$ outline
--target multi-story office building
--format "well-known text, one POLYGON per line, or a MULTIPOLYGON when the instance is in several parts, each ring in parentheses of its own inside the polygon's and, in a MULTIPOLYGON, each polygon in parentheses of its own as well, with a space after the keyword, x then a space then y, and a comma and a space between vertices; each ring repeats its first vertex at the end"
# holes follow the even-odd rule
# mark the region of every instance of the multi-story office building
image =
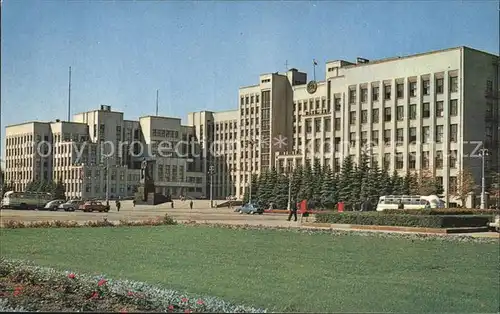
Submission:
POLYGON ((6 156, 5 181, 13 183, 16 190, 24 190, 30 181, 39 181, 60 180, 65 184, 67 197, 98 198, 133 195, 139 185, 141 161, 145 158, 154 158, 156 162, 155 178, 157 192, 176 196, 187 195, 199 196, 205 194, 200 160, 192 150, 197 149, 197 145, 184 145, 180 150, 180 155, 174 150, 171 155, 158 156, 156 147, 160 141, 178 142, 185 139, 193 141, 193 128, 180 125, 180 119, 161 117, 142 117, 137 121, 123 120, 123 113, 112 111, 110 106, 101 106, 100 110, 95 110, 74 115, 72 122, 61 121, 51 122, 30 122, 8 126, 6 130, 6 156))
POLYGON ((238 197, 242 197, 250 180, 250 173, 258 173, 274 164, 279 170, 284 171, 308 160, 319 159, 321 163, 339 172, 343 158, 349 154, 359 159, 363 152, 370 155, 371 160, 391 171, 396 170, 402 173, 427 169, 442 183, 446 195, 452 196, 457 186, 457 175, 464 169, 470 169, 479 185, 481 176, 481 159, 476 148, 481 144, 490 152, 486 159, 487 172, 499 171, 499 56, 464 47, 460 47, 408 56, 371 61, 360 58, 355 62, 340 60, 327 62, 325 81, 307 83, 306 74, 293 69, 284 74, 262 74, 258 85, 241 88, 239 95, 239 109, 235 111, 189 113, 188 122, 195 127, 197 136, 206 144, 214 142, 215 155, 224 157, 215 160, 205 159, 215 168, 214 185, 217 197, 222 197, 231 191, 238 197), (240 151, 226 152, 229 145, 241 146, 240 151))

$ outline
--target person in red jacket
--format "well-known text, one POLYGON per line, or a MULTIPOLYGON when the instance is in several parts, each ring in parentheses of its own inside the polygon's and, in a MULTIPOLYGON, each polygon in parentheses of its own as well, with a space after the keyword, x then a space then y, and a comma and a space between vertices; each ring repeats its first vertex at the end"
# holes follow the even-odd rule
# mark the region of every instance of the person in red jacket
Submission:
POLYGON ((337 205, 338 212, 344 212, 344 203, 342 200, 338 202, 337 205))

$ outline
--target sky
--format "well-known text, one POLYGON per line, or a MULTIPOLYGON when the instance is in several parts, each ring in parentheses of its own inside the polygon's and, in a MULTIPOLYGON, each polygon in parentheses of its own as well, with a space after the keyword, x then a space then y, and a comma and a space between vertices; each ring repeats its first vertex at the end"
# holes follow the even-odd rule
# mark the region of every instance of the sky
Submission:
POLYGON ((68 69, 72 66, 71 112, 75 113, 96 109, 102 104, 110 105, 113 110, 124 111, 126 120, 155 114, 156 90, 159 89, 159 114, 185 119, 188 112, 203 110, 225 110, 238 108, 238 87, 257 84, 259 74, 286 70, 285 63, 307 73, 312 77, 314 58, 319 62, 315 75, 319 81, 323 78, 325 61, 340 59, 352 61, 359 57, 374 59, 405 55, 459 46, 463 45, 493 53, 499 54, 499 1, 309 1, 147 1, 3 0, 1 26, 1 107, 2 153, 4 145, 4 129, 6 125, 35 120, 47 121, 67 118, 68 90, 68 69))

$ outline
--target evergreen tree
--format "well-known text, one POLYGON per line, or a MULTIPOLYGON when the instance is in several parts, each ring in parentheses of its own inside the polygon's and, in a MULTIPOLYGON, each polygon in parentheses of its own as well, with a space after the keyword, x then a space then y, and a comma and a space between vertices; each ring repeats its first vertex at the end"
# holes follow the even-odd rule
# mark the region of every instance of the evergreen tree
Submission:
POLYGON ((303 168, 302 165, 298 165, 293 171, 291 177, 291 182, 292 180, 291 187, 291 201, 296 203, 299 199, 299 194, 301 189, 302 183, 303 168))
POLYGON ((371 199, 380 197, 384 187, 381 183, 380 177, 381 175, 381 171, 379 168, 377 163, 375 161, 368 171, 368 174, 366 182, 365 180, 364 189, 365 195, 366 197, 370 197, 371 199))
POLYGON ((324 171, 324 175, 322 183, 321 194, 321 204, 326 208, 333 208, 337 202, 337 196, 336 189, 337 189, 335 180, 335 176, 330 167, 326 166, 324 171))
POLYGON ((399 176, 398 172, 395 169, 391 178, 393 190, 393 193, 396 195, 404 195, 405 193, 404 179, 403 178, 399 176))
POLYGON ((256 198, 256 202, 261 206, 265 206, 272 192, 272 189, 270 192, 268 181, 269 176, 269 172, 268 170, 264 170, 260 175, 258 181, 258 193, 256 198))
POLYGON ((55 199, 64 199, 66 198, 65 194, 66 190, 65 186, 61 179, 58 179, 53 186, 53 195, 55 199))
POLYGON ((387 170, 388 169, 380 169, 380 172, 378 178, 378 183, 377 185, 380 191, 380 195, 390 195, 394 194, 394 188, 392 180, 387 170))
POLYGON ((370 181, 369 183, 370 177, 369 156, 363 152, 360 157, 359 163, 356 170, 357 184, 360 185, 356 187, 358 188, 357 194, 359 198, 365 198, 370 196, 370 187, 369 189, 370 181))
POLYGON ((313 181, 312 198, 317 204, 321 202, 322 194, 322 190, 324 175, 322 167, 319 159, 315 157, 313 168, 313 181))
POLYGON ((258 181, 258 175, 256 174, 252 174, 251 179, 251 197, 252 201, 255 199, 258 194, 258 188, 259 190, 258 181))
POLYGON ((289 182, 288 178, 284 175, 280 174, 277 179, 277 181, 274 187, 273 194, 273 202, 278 209, 285 209, 287 208, 288 198, 289 182))
POLYGON ((314 184, 314 180, 310 162, 307 160, 304 167, 302 176, 301 185, 298 196, 299 200, 311 200, 313 195, 314 184))
POLYGON ((343 201, 347 204, 351 202, 352 191, 355 189, 355 185, 354 181, 356 178, 354 177, 355 173, 355 167, 352 156, 350 154, 344 158, 341 169, 339 177, 339 201, 343 201))

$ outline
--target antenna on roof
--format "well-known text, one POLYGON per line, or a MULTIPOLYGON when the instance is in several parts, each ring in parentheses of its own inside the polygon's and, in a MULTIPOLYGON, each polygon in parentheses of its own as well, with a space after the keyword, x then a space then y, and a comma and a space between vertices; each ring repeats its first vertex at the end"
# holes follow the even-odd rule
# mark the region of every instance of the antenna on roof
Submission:
POLYGON ((71 65, 69 68, 69 77, 68 94, 68 122, 70 121, 71 109, 71 65))
POLYGON ((159 91, 157 88, 156 95, 156 116, 158 116, 158 103, 159 95, 159 91))

